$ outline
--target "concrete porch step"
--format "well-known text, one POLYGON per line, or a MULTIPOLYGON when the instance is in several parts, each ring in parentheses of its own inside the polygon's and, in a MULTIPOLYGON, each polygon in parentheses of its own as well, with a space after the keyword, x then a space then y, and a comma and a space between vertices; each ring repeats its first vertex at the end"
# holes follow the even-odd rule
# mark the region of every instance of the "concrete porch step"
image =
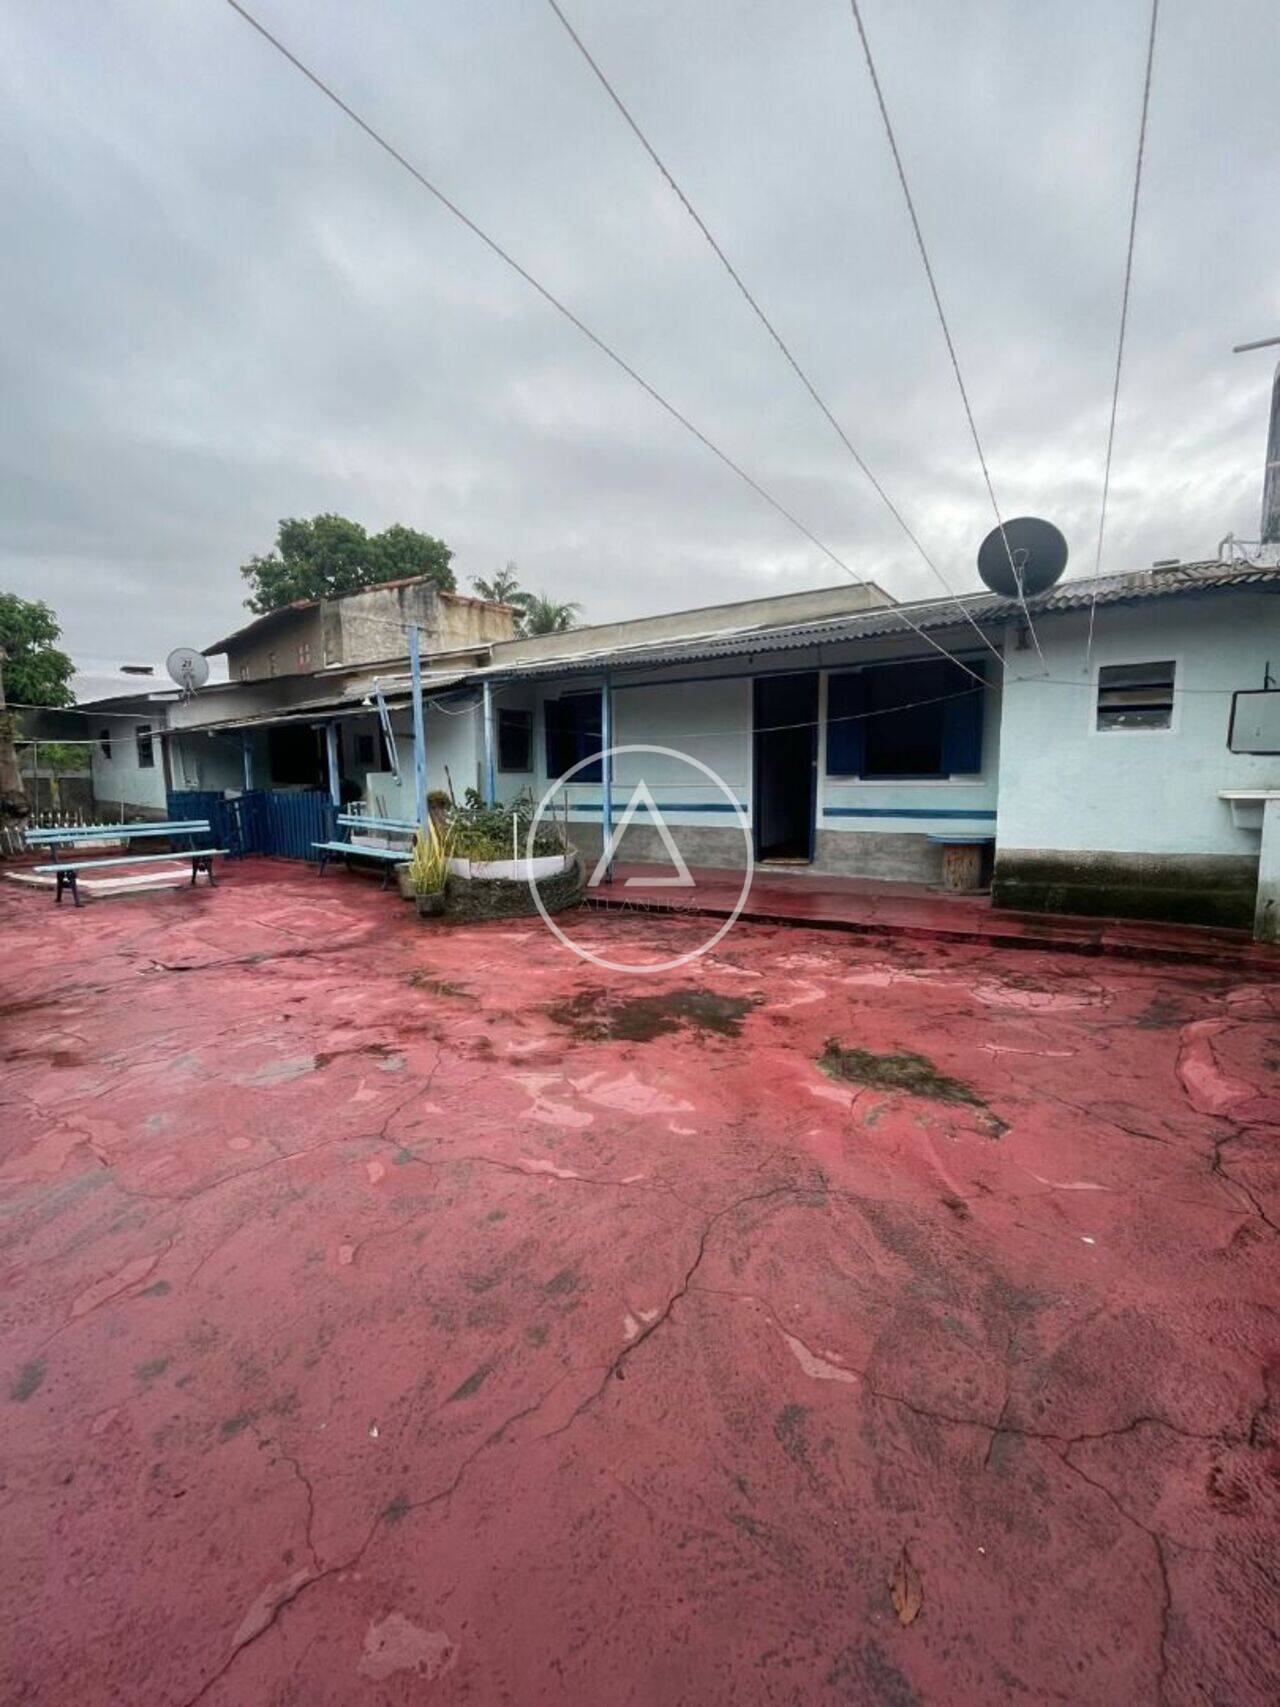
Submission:
MULTIPOLYGON (((939 940, 980 941, 1003 947, 1021 947, 1159 961, 1247 967, 1269 976, 1280 976, 1280 950, 1256 943, 1246 931, 1131 920, 1034 913, 993 907, 988 897, 940 891, 926 886, 871 879, 787 875, 757 870, 740 917, 747 921, 939 940)), ((666 867, 618 863, 611 883, 587 890, 585 904, 607 910, 636 910, 696 913, 725 918, 732 912, 740 895, 743 873, 721 868, 692 868, 693 888, 655 887, 652 879, 671 876, 666 867)))

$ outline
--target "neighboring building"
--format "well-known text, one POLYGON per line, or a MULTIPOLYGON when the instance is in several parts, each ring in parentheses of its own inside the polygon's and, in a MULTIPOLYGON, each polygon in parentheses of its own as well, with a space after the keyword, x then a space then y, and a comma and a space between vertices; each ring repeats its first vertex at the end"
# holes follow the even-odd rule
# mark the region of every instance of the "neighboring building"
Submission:
POLYGON ((517 612, 510 606, 444 591, 425 576, 383 583, 342 597, 295 602, 258 617, 229 636, 204 649, 209 656, 225 653, 230 683, 256 683, 284 677, 311 677, 323 671, 371 666, 406 657, 406 627, 412 623, 421 630, 423 654, 464 652, 512 637, 517 612))
POLYGON ((407 687, 379 697, 382 678, 399 680, 406 670, 409 625, 418 627, 425 680, 434 686, 488 660, 494 644, 512 638, 519 613, 511 606, 440 590, 428 577, 388 582, 337 598, 297 602, 257 618, 204 650, 208 656, 226 654, 228 681, 173 703, 168 712, 170 771, 174 788, 225 791, 259 788, 328 790, 344 803, 360 800, 390 812, 400 796, 386 732, 410 742, 404 774, 413 775, 407 687))

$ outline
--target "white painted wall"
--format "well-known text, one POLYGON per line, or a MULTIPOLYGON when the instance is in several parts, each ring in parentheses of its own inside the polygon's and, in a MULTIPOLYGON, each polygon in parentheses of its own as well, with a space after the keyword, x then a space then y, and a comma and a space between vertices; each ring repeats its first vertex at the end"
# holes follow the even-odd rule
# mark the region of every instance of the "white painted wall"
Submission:
MULTIPOLYGON (((468 787, 480 788, 481 725, 479 708, 447 712, 428 703, 425 715, 428 791, 447 790, 450 777, 459 804, 468 787)), ((396 733, 400 773, 399 782, 391 772, 368 774, 365 787, 365 800, 371 812, 412 822, 415 812, 415 744, 411 711, 405 709, 392 712, 392 726, 396 733)))
POLYGON ((102 719, 102 727, 110 730, 110 754, 105 753, 100 742, 91 748, 94 797, 97 801, 164 812, 167 797, 162 746, 163 710, 154 718, 127 718, 115 715, 102 719), (148 769, 140 766, 138 760, 137 730, 150 724, 152 732, 152 765, 148 769))
MULTIPOLYGON (((684 682, 631 688, 616 683, 613 696, 613 745, 663 746, 701 761, 720 777, 737 803, 750 814, 751 794, 751 683, 741 679, 684 682)), ((620 754, 614 767, 613 796, 615 820, 622 813, 637 781, 643 776, 670 826, 723 827, 734 822, 728 799, 711 778, 704 777, 674 758, 650 754, 620 754)), ((546 770, 546 721, 558 695, 553 687, 537 691, 534 726, 534 776, 527 779, 539 800, 553 780, 546 770)), ((601 785, 574 781, 570 786, 570 821, 600 822, 601 785)), ((599 683, 566 681, 564 691, 599 693, 599 683)), ((556 796, 557 816, 563 812, 563 792, 556 796)))
POLYGON ((1041 621, 1038 627, 1051 681, 1034 679, 1039 666, 1035 651, 1009 652, 1001 731, 998 844, 1001 849, 1203 854, 1258 854, 1259 833, 1234 827, 1228 805, 1218 798, 1220 789, 1280 787, 1280 758, 1229 754, 1226 743, 1233 689, 1261 687, 1266 664, 1280 671, 1280 598, 1261 594, 1234 593, 1120 607, 1098 607, 1090 674, 1084 675, 1087 612, 1041 621), (1099 666, 1171 659, 1176 661, 1175 713, 1168 731, 1096 730, 1097 671, 1099 666))

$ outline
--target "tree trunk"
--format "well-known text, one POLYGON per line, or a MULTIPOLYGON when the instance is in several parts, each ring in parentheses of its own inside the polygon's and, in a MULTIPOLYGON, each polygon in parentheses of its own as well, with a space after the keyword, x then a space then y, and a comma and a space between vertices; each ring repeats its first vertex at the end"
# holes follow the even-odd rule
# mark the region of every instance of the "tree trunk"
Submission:
POLYGON ((3 680, 3 667, 6 660, 4 649, 0 646, 0 824, 16 826, 27 823, 29 811, 14 743, 14 721, 6 711, 3 680))

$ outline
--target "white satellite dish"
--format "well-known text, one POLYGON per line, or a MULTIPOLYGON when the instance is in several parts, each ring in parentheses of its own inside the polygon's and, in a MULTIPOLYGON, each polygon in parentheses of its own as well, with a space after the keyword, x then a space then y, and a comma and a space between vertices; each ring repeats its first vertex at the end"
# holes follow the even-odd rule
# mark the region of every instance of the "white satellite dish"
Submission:
POLYGON ((201 652, 189 647, 177 647, 166 658, 166 669, 171 678, 188 697, 207 682, 209 675, 208 659, 201 652))

